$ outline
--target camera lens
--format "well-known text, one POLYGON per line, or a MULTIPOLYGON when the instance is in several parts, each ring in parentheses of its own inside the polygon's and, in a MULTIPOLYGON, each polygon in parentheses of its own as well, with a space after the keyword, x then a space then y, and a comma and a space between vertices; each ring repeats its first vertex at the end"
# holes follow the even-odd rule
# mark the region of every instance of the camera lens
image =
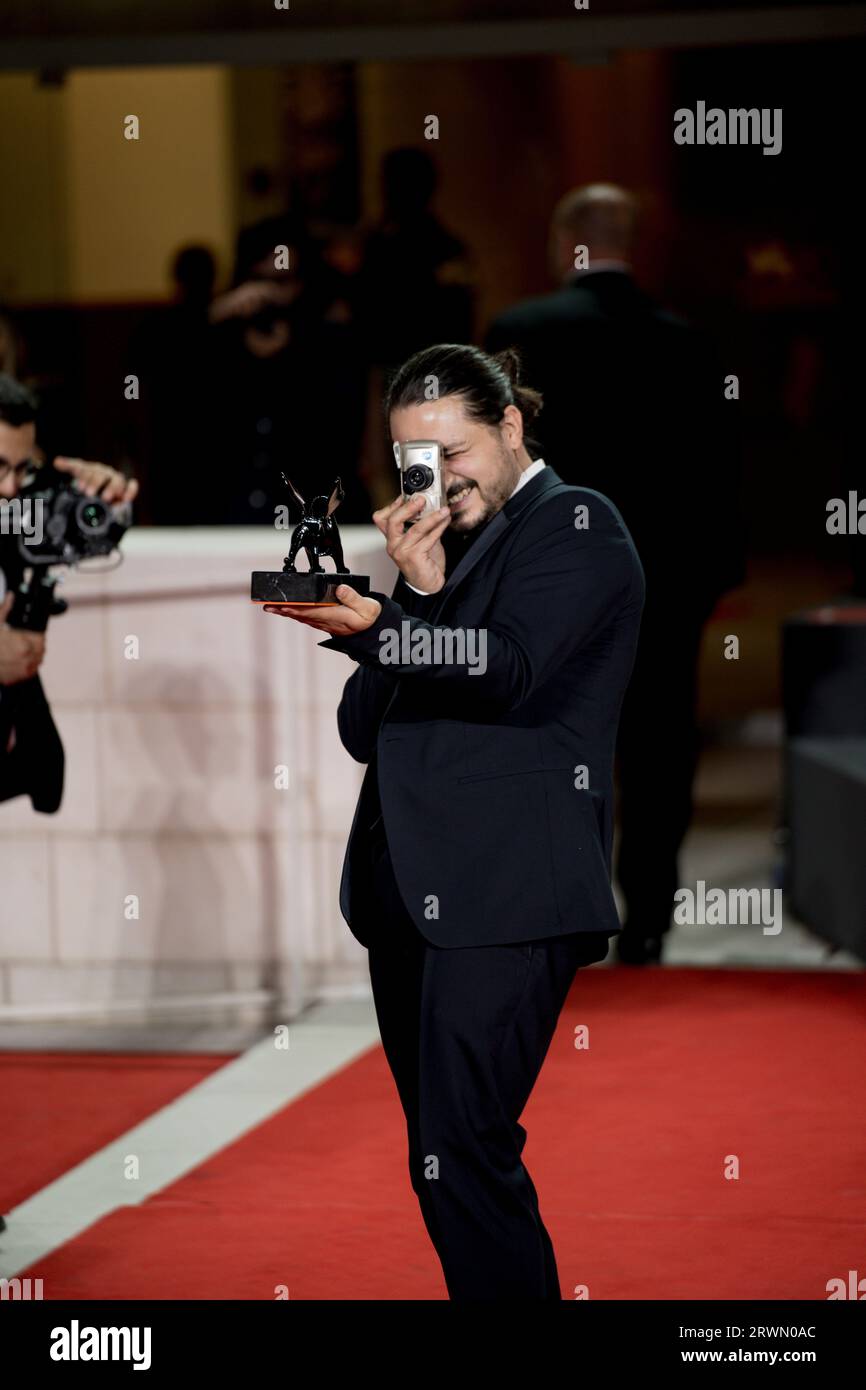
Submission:
POLYGON ((111 523, 111 515, 108 506, 98 498, 82 498, 76 508, 76 520, 81 531, 91 536, 103 534, 107 531, 111 523))
POLYGON ((403 492, 407 495, 422 491, 433 485, 434 477, 432 469, 422 465, 413 465, 405 472, 403 480, 403 492))

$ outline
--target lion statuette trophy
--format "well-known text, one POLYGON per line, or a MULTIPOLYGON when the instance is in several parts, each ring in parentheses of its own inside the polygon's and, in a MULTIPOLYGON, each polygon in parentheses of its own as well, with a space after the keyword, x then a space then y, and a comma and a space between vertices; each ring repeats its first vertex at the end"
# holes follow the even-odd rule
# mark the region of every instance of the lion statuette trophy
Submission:
POLYGON ((363 597, 369 593, 370 577, 351 574, 346 568, 338 529, 333 515, 345 495, 339 477, 335 480, 330 495, 320 494, 307 503, 284 473, 283 479, 301 510, 301 520, 292 533, 289 551, 281 571, 257 571, 252 573, 251 600, 263 604, 295 604, 336 605, 339 601, 334 594, 339 584, 348 583, 363 597), (301 549, 306 553, 309 569, 300 571, 296 569, 295 560, 301 549), (334 560, 335 573, 327 572, 320 562, 324 555, 334 560))

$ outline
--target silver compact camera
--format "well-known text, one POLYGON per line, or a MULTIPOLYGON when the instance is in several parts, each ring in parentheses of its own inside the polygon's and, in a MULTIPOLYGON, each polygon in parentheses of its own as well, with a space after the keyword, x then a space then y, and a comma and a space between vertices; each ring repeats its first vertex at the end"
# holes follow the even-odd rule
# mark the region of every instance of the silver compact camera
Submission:
POLYGON ((401 492, 405 501, 419 495, 424 498, 424 508, 408 525, 440 509, 444 503, 442 475, 442 449, 439 441, 414 440, 404 443, 394 443, 393 447, 395 459, 401 476, 401 492))

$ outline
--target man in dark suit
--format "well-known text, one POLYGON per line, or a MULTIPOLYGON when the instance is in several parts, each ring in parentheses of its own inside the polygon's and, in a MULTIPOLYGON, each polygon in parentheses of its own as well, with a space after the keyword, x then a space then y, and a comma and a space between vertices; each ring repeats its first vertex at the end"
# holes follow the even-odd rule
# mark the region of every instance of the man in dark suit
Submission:
POLYGON ((386 403, 393 440, 434 439, 443 446, 445 506, 417 521, 420 499, 396 500, 374 517, 401 572, 392 597, 338 588, 339 607, 276 609, 332 635, 320 645, 349 654, 359 664, 346 685, 337 718, 343 745, 367 768, 345 855, 340 906, 354 936, 367 947, 377 1017, 407 1121, 411 1179, 452 1300, 561 1299, 554 1253, 521 1152, 527 1134, 518 1122, 542 1064, 575 971, 603 957, 619 925, 610 886, 613 753, 620 704, 632 665, 643 599, 644 575, 618 510, 598 492, 564 485, 552 466, 528 452, 523 427, 540 405, 538 394, 520 386, 513 354, 494 360, 471 346, 443 346, 419 352, 397 372, 386 403), (426 399, 434 379, 439 398, 426 399))
POLYGON ((725 397, 725 374, 709 344, 688 324, 661 308, 637 286, 630 271, 637 205, 626 191, 610 185, 593 185, 568 194, 555 209, 550 237, 551 263, 561 288, 508 309, 491 324, 485 343, 489 352, 512 346, 519 350, 527 375, 543 394, 545 407, 540 429, 541 448, 556 461, 563 480, 599 489, 617 505, 633 537, 646 574, 646 604, 634 672, 624 703, 619 733, 620 833, 617 874, 625 901, 625 924, 616 946, 619 959, 635 965, 660 960, 678 883, 678 853, 692 815, 692 787, 698 748, 696 713, 697 668, 703 629, 721 595, 744 578, 744 551, 740 516, 738 448, 733 423, 738 405, 725 397))

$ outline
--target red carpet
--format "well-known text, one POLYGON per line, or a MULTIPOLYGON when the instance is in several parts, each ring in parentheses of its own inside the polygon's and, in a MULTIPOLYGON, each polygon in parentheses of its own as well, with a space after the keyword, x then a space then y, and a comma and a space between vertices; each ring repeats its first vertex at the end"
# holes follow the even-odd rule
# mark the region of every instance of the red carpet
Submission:
POLYGON ((4 1053, 0 1059, 0 1095, 2 1099, 2 1123, 0 1127, 0 1214, 10 1209, 204 1079, 230 1059, 226 1056, 202 1055, 126 1055, 66 1053, 4 1053))
MULTIPOLYGON (((826 1280, 866 1266, 866 980, 858 974, 616 970, 580 972, 525 1119, 529 1137, 525 1154, 557 1252, 564 1297, 585 1282, 593 1299, 826 1299, 826 1280), (573 1029, 589 1024, 590 1050, 574 1050, 573 1029), (731 1154, 739 1160, 740 1180, 726 1181, 723 1167, 731 1154)), ((275 1285, 288 1285, 290 1299, 444 1299, 444 1284, 407 1182, 402 1116, 382 1051, 376 1049, 140 1208, 118 1211, 27 1273, 43 1277, 50 1298, 273 1299, 275 1285)), ((128 1059, 131 1086, 142 1059, 128 1059)))

